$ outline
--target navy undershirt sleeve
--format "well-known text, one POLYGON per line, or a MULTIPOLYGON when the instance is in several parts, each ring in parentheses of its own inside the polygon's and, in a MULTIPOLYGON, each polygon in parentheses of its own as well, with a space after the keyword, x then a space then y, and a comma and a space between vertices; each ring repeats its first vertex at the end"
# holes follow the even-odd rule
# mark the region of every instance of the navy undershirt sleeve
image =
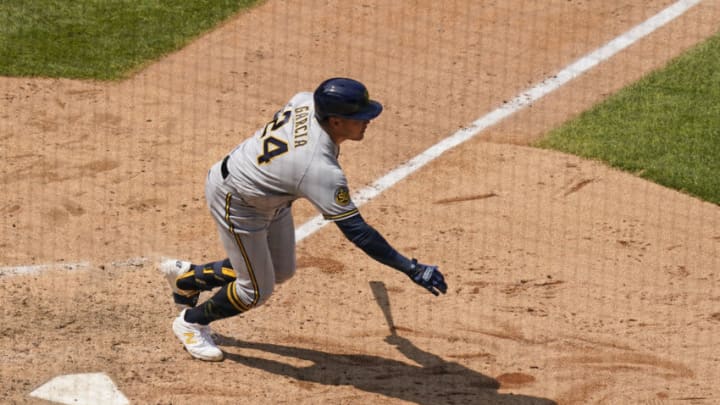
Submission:
POLYGON ((366 223, 360 214, 335 222, 347 239, 351 241, 368 255, 382 264, 389 266, 405 273, 409 273, 412 268, 412 261, 399 253, 382 237, 379 232, 366 223))

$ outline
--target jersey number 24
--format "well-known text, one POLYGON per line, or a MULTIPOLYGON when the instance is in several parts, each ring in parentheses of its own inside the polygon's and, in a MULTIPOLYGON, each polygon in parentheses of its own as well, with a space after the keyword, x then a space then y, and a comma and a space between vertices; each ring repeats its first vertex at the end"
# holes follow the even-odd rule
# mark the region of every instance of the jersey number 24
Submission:
POLYGON ((272 132, 276 131, 286 124, 289 120, 292 114, 291 110, 280 110, 275 115, 272 121, 267 123, 260 137, 263 145, 263 154, 259 155, 257 159, 259 165, 270 163, 272 159, 287 152, 288 150, 288 144, 281 139, 271 136, 272 132))

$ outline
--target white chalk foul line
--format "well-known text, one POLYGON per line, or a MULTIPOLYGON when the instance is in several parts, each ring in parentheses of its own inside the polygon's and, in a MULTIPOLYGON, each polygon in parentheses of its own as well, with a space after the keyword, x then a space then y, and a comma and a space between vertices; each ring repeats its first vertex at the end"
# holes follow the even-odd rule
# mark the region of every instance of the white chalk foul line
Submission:
MULTIPOLYGON (((702 0, 682 0, 677 2, 645 21, 569 65, 551 77, 522 92, 509 102, 473 122, 467 127, 460 130, 429 148, 417 156, 396 168, 366 188, 362 189, 353 196, 353 200, 357 206, 363 205, 408 176, 448 151, 474 137, 483 131, 556 90, 646 36, 683 14, 702 0)), ((316 216, 301 226, 296 231, 296 240, 300 241, 316 232, 328 223, 320 216, 316 216)))
MULTIPOLYGON (((40 273, 49 270, 66 270, 68 271, 82 269, 91 267, 92 263, 83 261, 85 262, 67 263, 60 262, 49 264, 30 265, 22 266, 14 266, 0 267, 0 276, 25 275, 40 273)), ((151 260, 145 257, 137 257, 120 261, 115 261, 109 264, 115 267, 138 267, 151 260)))
MULTIPOLYGON (((396 168, 369 186, 362 189, 352 197, 356 205, 361 206, 449 150, 463 143, 509 116, 523 109, 604 61, 683 14, 702 0, 680 0, 647 20, 569 65, 554 76, 522 92, 509 102, 473 122, 467 127, 429 148, 417 156, 396 168)), ((11 267, 0 268, 0 275, 26 274, 38 272, 48 268, 56 268, 60 267, 77 268, 88 267, 88 263, 63 264, 11 267)), ((72 400, 77 401, 76 397, 87 394, 96 397, 109 395, 123 405, 126 400, 117 389, 104 387, 100 384, 92 384, 74 393, 72 400)), ((296 238, 298 242, 313 234, 328 223, 318 215, 296 229, 296 238)), ((130 266, 146 262, 148 258, 135 258, 113 264, 119 266, 130 266)), ((46 399, 62 403, 70 403, 55 393, 46 399)))
POLYGON ((75 270, 81 268, 85 268, 90 266, 90 262, 80 262, 76 263, 64 263, 46 264, 34 265, 7 267, 0 267, 0 276, 11 275, 18 275, 38 273, 47 270, 54 269, 75 270))

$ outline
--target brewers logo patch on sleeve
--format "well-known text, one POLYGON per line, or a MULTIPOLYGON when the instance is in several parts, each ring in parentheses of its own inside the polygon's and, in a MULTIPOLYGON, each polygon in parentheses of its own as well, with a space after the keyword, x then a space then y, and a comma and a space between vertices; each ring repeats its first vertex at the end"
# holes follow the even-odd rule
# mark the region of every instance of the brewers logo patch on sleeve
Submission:
POLYGON ((341 206, 347 206, 350 202, 350 197, 348 188, 344 186, 341 186, 336 189, 335 194, 335 202, 341 206))

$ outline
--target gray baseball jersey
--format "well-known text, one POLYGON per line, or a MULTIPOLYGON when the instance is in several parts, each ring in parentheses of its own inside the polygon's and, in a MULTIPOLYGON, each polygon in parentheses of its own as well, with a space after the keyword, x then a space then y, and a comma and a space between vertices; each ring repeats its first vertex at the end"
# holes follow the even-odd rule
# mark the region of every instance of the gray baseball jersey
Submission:
POLYGON ((358 211, 350 198, 346 178, 337 160, 339 149, 315 118, 313 96, 311 92, 302 92, 294 96, 284 108, 277 112, 272 120, 233 150, 223 161, 215 164, 210 170, 206 184, 206 197, 211 213, 217 224, 222 242, 238 277, 234 283, 238 302, 232 302, 240 311, 259 305, 269 297, 275 285, 290 278, 295 272, 295 248, 294 229, 290 204, 298 198, 307 198, 329 220, 338 220, 357 215, 358 211))
POLYGON ((337 160, 339 149, 322 128, 314 117, 313 100, 312 93, 304 92, 294 96, 286 106, 275 115, 274 119, 252 137, 237 147, 230 155, 227 165, 229 176, 229 182, 246 203, 255 207, 260 215, 271 215, 278 209, 301 197, 306 198, 317 207, 327 220, 335 220, 349 217, 358 212, 349 196, 346 178, 337 160))

